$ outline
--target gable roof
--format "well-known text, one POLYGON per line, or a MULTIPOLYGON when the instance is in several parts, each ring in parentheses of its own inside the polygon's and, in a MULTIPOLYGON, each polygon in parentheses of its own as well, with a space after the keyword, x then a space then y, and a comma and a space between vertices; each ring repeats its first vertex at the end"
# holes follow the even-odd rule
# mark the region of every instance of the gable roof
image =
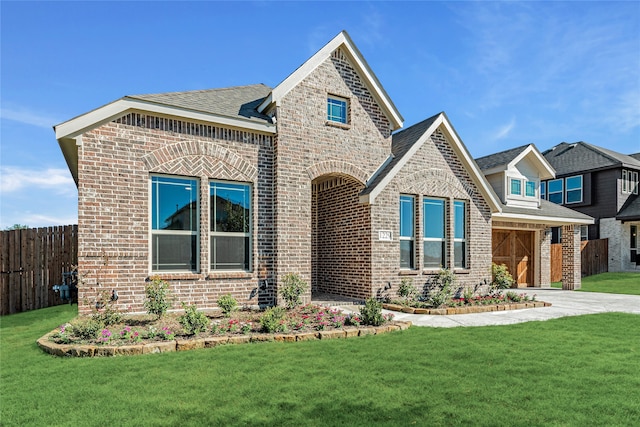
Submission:
POLYGON ((626 202, 620 210, 616 216, 616 220, 627 221, 636 221, 640 220, 640 196, 631 196, 626 202))
POLYGON ((574 210, 548 201, 540 198, 540 204, 538 208, 522 207, 507 205, 502 205, 502 212, 492 214, 493 219, 511 222, 517 222, 545 224, 549 226, 556 226, 574 224, 588 225, 594 223, 594 219, 590 216, 584 214, 574 210))
POLYGON ((259 106, 257 110, 261 113, 265 112, 270 105, 274 104, 278 105, 281 99, 328 58, 337 49, 341 47, 352 64, 392 125, 392 130, 401 128, 404 120, 392 101, 362 55, 349 36, 346 31, 342 31, 274 88, 267 98, 259 106))
POLYGON ((462 142, 444 112, 442 112, 393 135, 392 136, 392 154, 387 160, 372 176, 367 182, 365 187, 360 194, 360 202, 365 203, 373 203, 377 197, 411 158, 423 145, 437 129, 441 130, 450 142, 452 148, 487 202, 492 212, 497 212, 501 210, 498 198, 462 142))
POLYGON ((563 142, 550 149, 543 152, 544 156, 554 168, 558 175, 564 175, 592 170, 605 169, 620 167, 626 167, 640 169, 640 160, 628 155, 623 154, 607 149, 583 142, 569 143, 563 142))
POLYGON ((528 144, 510 149, 497 153, 475 159, 476 162, 485 175, 489 175, 495 173, 505 171, 512 168, 524 158, 530 159, 537 167, 541 174, 540 179, 550 179, 555 177, 555 170, 535 146, 534 144, 528 144))
POLYGON ((68 166, 75 181, 77 184, 78 153, 75 138, 81 134, 133 111, 139 111, 181 117, 189 119, 254 130, 262 132, 275 133, 276 129, 270 118, 258 112, 255 108, 270 92, 271 88, 262 84, 219 89, 126 96, 103 106, 54 126, 56 136, 68 166))

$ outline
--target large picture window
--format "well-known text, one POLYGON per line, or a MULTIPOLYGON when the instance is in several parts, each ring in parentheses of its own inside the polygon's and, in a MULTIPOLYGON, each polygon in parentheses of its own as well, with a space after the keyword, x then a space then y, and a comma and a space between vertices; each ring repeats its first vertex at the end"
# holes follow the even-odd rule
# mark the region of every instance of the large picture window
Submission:
POLYGON ((466 202, 457 200, 454 203, 454 268, 467 268, 466 245, 466 202))
POLYGON ((424 268, 442 268, 446 266, 445 212, 446 200, 429 198, 424 198, 423 203, 424 257, 424 268))
POLYGON ((211 270, 235 270, 250 271, 251 237, 251 188, 249 184, 221 182, 210 182, 210 253, 211 259, 210 266, 211 270))
POLYGON ((197 270, 198 248, 197 242, 198 232, 198 183, 197 179, 160 176, 151 176, 151 183, 151 267, 152 271, 161 271, 192 272, 197 270))
POLYGON ((415 228, 414 223, 414 196, 402 195, 400 197, 400 232, 399 236, 400 242, 400 268, 407 269, 414 269, 414 232, 415 228))

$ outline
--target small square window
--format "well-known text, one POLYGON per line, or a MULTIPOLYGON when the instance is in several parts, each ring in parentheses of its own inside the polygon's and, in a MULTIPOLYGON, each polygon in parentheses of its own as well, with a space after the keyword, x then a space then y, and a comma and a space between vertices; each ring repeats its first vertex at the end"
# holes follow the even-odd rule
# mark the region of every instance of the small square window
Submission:
POLYGON ((510 184, 510 190, 512 195, 522 195, 522 181, 519 179, 511 179, 510 184))
POLYGON ((525 196, 528 197, 535 197, 536 195, 536 191, 535 193, 536 187, 536 183, 532 181, 526 181, 525 188, 525 196))
POLYGON ((347 100, 340 98, 329 96, 327 100, 327 120, 333 122, 344 124, 347 124, 347 100))

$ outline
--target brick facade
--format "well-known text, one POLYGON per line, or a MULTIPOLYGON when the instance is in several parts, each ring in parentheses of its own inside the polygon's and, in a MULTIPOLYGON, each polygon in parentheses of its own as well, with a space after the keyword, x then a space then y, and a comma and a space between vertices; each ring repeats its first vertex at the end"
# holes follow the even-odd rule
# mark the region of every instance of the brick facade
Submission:
POLYGON ((580 243, 580 228, 573 225, 562 226, 562 288, 566 290, 571 290, 580 289, 581 285, 581 266, 580 243))

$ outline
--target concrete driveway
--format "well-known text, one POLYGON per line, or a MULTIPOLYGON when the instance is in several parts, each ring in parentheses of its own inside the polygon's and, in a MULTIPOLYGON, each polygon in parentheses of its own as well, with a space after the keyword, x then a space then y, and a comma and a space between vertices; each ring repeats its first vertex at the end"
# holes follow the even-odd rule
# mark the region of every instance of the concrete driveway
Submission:
MULTIPOLYGON (((472 314, 450 315, 422 315, 393 312, 396 320, 409 320, 416 326, 443 327, 505 325, 531 321, 538 321, 570 316, 608 312, 622 312, 640 314, 640 296, 571 291, 567 291, 553 288, 529 288, 527 289, 518 289, 518 293, 526 293, 530 296, 535 294, 538 301, 550 302, 553 306, 537 308, 472 314)), ((382 310, 386 313, 391 311, 382 310)))

